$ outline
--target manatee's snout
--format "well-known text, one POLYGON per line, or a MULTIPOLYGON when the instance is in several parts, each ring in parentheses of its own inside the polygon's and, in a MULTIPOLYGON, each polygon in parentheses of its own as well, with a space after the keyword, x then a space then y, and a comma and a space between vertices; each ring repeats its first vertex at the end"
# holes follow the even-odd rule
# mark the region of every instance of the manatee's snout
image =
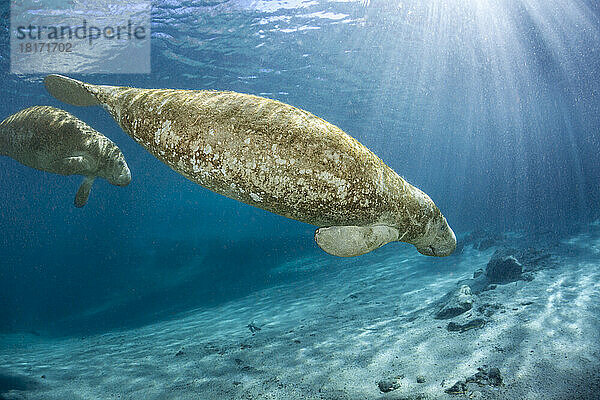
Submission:
POLYGON ((117 186, 127 186, 131 181, 131 172, 125 159, 121 151, 114 143, 110 142, 104 151, 104 155, 100 158, 103 160, 102 167, 97 175, 105 179, 110 183, 117 186))
POLYGON ((455 234, 454 233, 447 223, 444 218, 443 224, 438 229, 433 239, 424 244, 417 245, 417 250, 422 254, 429 256, 433 256, 442 257, 451 255, 454 251, 457 243, 455 234))
POLYGON ((119 175, 115 180, 115 184, 119 186, 124 186, 128 185, 131 181, 131 174, 130 170, 126 165, 125 167, 119 175))
POLYGON ((128 164, 123 164, 122 163, 121 168, 117 168, 116 173, 115 173, 110 181, 111 184, 119 186, 124 186, 128 185, 131 181, 131 174, 130 170, 127 165, 128 164))

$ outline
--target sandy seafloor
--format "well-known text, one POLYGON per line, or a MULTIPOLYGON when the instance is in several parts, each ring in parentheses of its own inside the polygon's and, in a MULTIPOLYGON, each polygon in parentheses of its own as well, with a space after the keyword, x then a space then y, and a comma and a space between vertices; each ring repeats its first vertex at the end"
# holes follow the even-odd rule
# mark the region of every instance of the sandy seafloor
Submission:
POLYGON ((594 223, 578 234, 558 239, 530 239, 518 234, 508 236, 482 251, 476 243, 467 243, 458 255, 433 263, 410 247, 388 246, 339 268, 334 257, 322 256, 302 259, 278 267, 273 274, 292 274, 294 283, 269 288, 212 308, 192 311, 173 319, 130 330, 66 339, 49 339, 21 333, 0 336, 0 398, 5 399, 430 399, 470 398, 493 399, 600 399, 600 226, 594 223), (476 295, 472 310, 447 320, 434 319, 439 300, 463 279, 471 278, 476 269, 484 268, 499 245, 535 248, 543 261, 531 274, 533 280, 512 282, 476 295), (444 392, 456 382, 474 374, 483 365, 499 368, 504 383, 497 387, 469 383, 466 394, 452 395, 444 392), (482 317, 486 325, 462 333, 446 330, 449 321, 460 323, 482 317), (378 382, 392 378, 400 387, 386 394, 380 391, 378 382), (253 335, 248 324, 261 328, 253 335), (417 384, 417 376, 422 376, 426 382, 417 384))

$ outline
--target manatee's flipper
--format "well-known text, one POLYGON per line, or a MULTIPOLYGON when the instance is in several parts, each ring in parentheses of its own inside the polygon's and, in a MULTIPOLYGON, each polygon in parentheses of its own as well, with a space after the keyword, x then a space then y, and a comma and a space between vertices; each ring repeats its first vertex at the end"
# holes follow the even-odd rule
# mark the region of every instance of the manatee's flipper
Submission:
POLYGON ((388 243, 398 239, 399 233, 397 229, 386 226, 332 226, 334 227, 319 228, 315 233, 315 240, 319 247, 326 252, 332 255, 343 257, 349 257, 361 255, 367 253, 388 243))
POLYGON ((87 203, 90 193, 95 177, 91 177, 87 176, 89 177, 85 177, 76 194, 74 203, 76 207, 81 208, 87 203))
POLYGON ((90 89, 95 86, 77 80, 60 75, 53 74, 45 77, 44 82, 46 89, 52 96, 65 103, 77 106, 84 106, 99 105, 100 103, 90 89))

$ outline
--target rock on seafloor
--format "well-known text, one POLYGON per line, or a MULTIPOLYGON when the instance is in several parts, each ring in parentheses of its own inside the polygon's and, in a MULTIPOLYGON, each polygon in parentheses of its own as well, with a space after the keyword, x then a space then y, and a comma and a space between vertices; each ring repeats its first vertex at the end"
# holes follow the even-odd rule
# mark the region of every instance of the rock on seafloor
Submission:
POLYGON ((523 271, 523 265, 513 256, 498 256, 495 254, 487 265, 485 274, 489 283, 503 284, 513 282, 519 280, 523 271))
POLYGON ((466 383, 475 383, 479 385, 501 386, 503 382, 499 369, 495 367, 490 367, 484 366, 478 368, 478 372, 466 379, 466 383))
POLYGON ((401 382, 399 381, 403 378, 401 376, 397 376, 397 377, 382 380, 378 382, 378 386, 379 390, 383 393, 387 393, 396 390, 401 387, 401 382))
POLYGON ((450 293, 442 299, 443 304, 434 317, 437 319, 449 319, 458 316, 471 309, 474 301, 474 296, 472 295, 470 287, 467 285, 462 285, 461 287, 450 293))
POLYGON ((495 367, 489 367, 485 365, 482 367, 477 368, 477 372, 466 379, 458 381, 453 385, 444 391, 449 394, 461 394, 466 395, 469 389, 468 383, 473 383, 480 387, 487 386, 493 386, 495 387, 502 386, 502 376, 499 369, 495 367))
POLYGON ((445 390, 446 393, 454 395, 466 395, 469 389, 468 384, 474 383, 480 387, 489 386, 497 387, 503 385, 503 380, 499 369, 495 367, 489 367, 484 365, 483 367, 479 367, 477 373, 463 380, 459 380, 451 387, 445 390))
POLYGON ((450 322, 447 326, 447 331, 454 331, 462 333, 472 329, 481 328, 487 324, 485 320, 481 318, 476 318, 463 324, 459 324, 454 322, 450 322))

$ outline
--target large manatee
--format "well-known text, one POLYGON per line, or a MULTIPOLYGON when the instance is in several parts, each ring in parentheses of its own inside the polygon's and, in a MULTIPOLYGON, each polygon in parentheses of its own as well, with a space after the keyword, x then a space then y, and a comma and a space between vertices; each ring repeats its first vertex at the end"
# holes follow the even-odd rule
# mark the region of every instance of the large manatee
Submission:
POLYGON ((127 185, 131 180, 130 170, 119 148, 109 139, 66 111, 48 106, 35 106, 20 111, 10 116, 0 123, 0 155, 8 156, 27 166, 44 171, 64 175, 83 175, 84 179, 75 197, 75 205, 82 208, 87 202, 93 182, 96 177, 101 177, 118 186, 127 185))
POLYGON ((354 256, 366 253, 391 241, 401 241, 413 244, 423 255, 448 256, 455 249, 456 239, 446 220, 429 196, 408 183, 367 148, 335 126, 308 112, 280 102, 251 95, 230 92, 199 90, 147 89, 87 84, 61 75, 48 75, 45 80, 46 89, 59 100, 78 106, 102 105, 128 134, 157 158, 185 177, 217 193, 283 216, 318 226, 315 235, 316 243, 328 253, 339 256, 354 256))

